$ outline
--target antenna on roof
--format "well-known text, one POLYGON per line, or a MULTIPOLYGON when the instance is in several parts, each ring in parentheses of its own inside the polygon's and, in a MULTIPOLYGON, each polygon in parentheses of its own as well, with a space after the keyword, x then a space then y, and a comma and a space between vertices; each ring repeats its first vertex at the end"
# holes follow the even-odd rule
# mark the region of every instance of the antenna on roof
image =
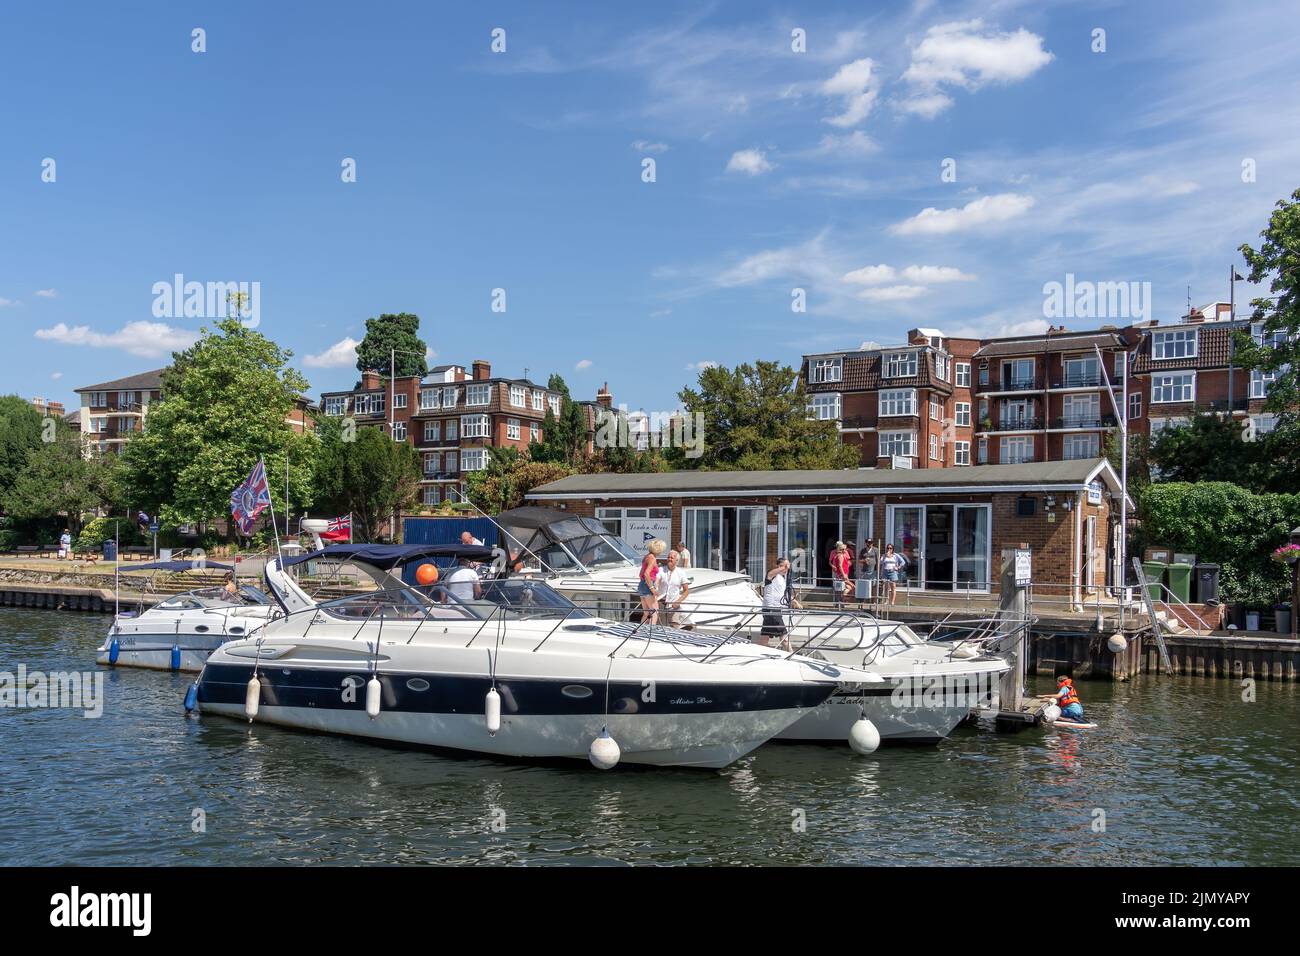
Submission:
POLYGON ((1187 315, 1190 316, 1192 312, 1192 303, 1190 289, 1190 283, 1187 287, 1187 315))

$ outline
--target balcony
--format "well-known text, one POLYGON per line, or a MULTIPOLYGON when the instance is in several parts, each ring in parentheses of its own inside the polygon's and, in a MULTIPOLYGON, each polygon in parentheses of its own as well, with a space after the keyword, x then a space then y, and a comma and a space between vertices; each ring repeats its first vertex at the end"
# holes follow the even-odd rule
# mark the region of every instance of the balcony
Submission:
POLYGON ((875 422, 863 416, 845 416, 838 420, 838 425, 841 430, 848 430, 870 428, 875 427, 875 422))
POLYGON ((1052 390, 1077 389, 1084 388, 1101 388, 1104 384, 1104 380, 1100 373, 1095 374, 1080 374, 1063 376, 1054 379, 1050 386, 1052 390))
POLYGON ((1051 426, 1052 430, 1067 430, 1071 429, 1090 430, 1097 430, 1117 427, 1118 423, 1117 417, 1113 415, 1106 415, 1099 418, 1072 415, 1053 418, 1051 426))
POLYGON ((1045 429, 1043 419, 1032 417, 1005 417, 995 420, 986 419, 980 423, 977 432, 987 433, 1037 431, 1045 429))
MULTIPOLYGON (((1251 399, 1243 398, 1242 399, 1224 400, 1216 400, 1197 403, 1197 410, 1217 412, 1236 411, 1248 411, 1251 399)), ((1176 404, 1174 403, 1155 403, 1159 404, 1176 404)), ((1254 401, 1263 401, 1258 398, 1254 401)))
POLYGON ((990 383, 989 385, 981 386, 977 391, 982 394, 1011 393, 1017 393, 1043 390, 1042 380, 1036 377, 1031 379, 1013 379, 990 383))

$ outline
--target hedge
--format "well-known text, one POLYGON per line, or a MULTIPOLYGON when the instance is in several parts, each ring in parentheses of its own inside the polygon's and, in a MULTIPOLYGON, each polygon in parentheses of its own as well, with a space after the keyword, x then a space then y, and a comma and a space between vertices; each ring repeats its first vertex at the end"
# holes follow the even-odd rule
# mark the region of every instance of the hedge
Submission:
POLYGON ((1139 502, 1143 540, 1148 547, 1168 547, 1177 551, 1195 553, 1198 561, 1220 565, 1221 598, 1226 601, 1266 606, 1290 595, 1291 569, 1270 559, 1270 554, 1276 547, 1289 541, 1290 530, 1300 526, 1300 494, 1256 494, 1228 482, 1152 484, 1143 491, 1139 502))

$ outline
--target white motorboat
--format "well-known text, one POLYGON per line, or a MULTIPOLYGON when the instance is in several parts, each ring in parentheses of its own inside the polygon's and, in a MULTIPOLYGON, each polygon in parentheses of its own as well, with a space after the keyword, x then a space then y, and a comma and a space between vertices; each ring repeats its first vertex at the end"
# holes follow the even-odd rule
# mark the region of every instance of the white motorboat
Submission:
POLYGON ((727 636, 616 622, 586 614, 541 580, 520 577, 480 582, 480 596, 461 600, 440 583, 424 587, 398 586, 402 572, 449 556, 491 561, 492 549, 455 545, 337 545, 309 555, 269 561, 266 573, 267 588, 286 614, 252 638, 225 643, 210 656, 196 685, 200 712, 384 741, 524 759, 587 759, 604 768, 612 762, 720 768, 748 753, 821 705, 849 674, 836 664, 797 657, 727 636), (285 569, 302 561, 345 560, 367 573, 381 589, 319 604, 302 591, 285 569))
MULTIPOLYGON (((972 710, 986 706, 1000 676, 1010 668, 1002 657, 986 652, 991 637, 1005 633, 1007 622, 986 620, 948 626, 949 642, 929 642, 904 623, 882 620, 866 612, 845 610, 788 610, 780 618, 796 652, 873 674, 868 684, 848 682, 826 704, 777 736, 782 740, 844 741, 858 718, 867 716, 886 743, 935 743, 946 737, 972 710)), ((503 548, 519 554, 525 564, 525 574, 540 578, 580 606, 605 616, 630 620, 639 617, 637 590, 640 555, 595 519, 539 507, 525 507, 501 513, 494 520, 501 532, 503 548)), ((689 596, 682 608, 697 631, 761 639, 764 621, 761 597, 752 581, 744 574, 694 567, 686 569, 690 584, 689 596)))
MULTIPOLYGON (((259 631, 269 620, 282 612, 263 592, 245 582, 232 595, 220 586, 208 586, 169 596, 150 606, 117 611, 108 634, 97 652, 97 663, 114 666, 197 672, 214 648, 228 640, 244 638, 259 631)), ((121 574, 160 572, 169 574, 234 570, 231 566, 214 562, 174 560, 147 563, 118 569, 121 574)))

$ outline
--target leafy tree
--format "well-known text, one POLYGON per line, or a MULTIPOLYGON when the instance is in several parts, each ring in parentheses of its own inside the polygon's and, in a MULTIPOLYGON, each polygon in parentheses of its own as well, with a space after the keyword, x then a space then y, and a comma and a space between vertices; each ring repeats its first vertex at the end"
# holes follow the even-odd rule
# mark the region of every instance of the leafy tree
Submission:
POLYGON ((95 510, 110 498, 110 476, 113 465, 112 458, 88 457, 84 455, 80 435, 60 421, 55 427, 54 441, 42 442, 29 451, 24 466, 4 495, 4 505, 7 513, 18 519, 35 519, 66 515, 65 525, 74 533, 79 531, 84 513, 95 510))
POLYGON ((704 444, 700 457, 687 457, 683 448, 673 447, 665 454, 669 464, 678 468, 763 470, 856 468, 859 458, 856 448, 841 443, 834 422, 810 419, 808 409, 808 397, 794 369, 776 362, 758 361, 754 365, 743 364, 733 369, 714 367, 701 370, 697 389, 686 388, 678 394, 688 414, 701 414, 704 444))
POLYGON ((382 429, 367 426, 357 428, 349 421, 328 417, 320 422, 316 435, 321 444, 316 461, 313 491, 317 507, 333 515, 353 514, 354 540, 374 541, 381 526, 393 513, 411 508, 418 496, 421 477, 420 454, 406 442, 395 442, 382 429))
MULTIPOLYGON (((1128 481, 1129 493, 1136 503, 1142 490, 1151 483, 1152 478, 1150 466, 1150 437, 1132 428, 1128 441, 1128 481)), ((1105 456, 1118 475, 1123 473, 1122 449, 1123 444, 1119 431, 1115 430, 1106 436, 1104 451, 1105 456)))
POLYGON ((561 464, 574 468, 580 467, 587 457, 588 428, 583 406, 572 399, 567 385, 561 376, 554 374, 548 379, 548 388, 561 394, 560 415, 554 415, 548 405, 543 422, 541 440, 529 443, 529 457, 531 461, 561 464))
POLYGON ((378 370, 387 375, 394 360, 392 349, 396 349, 395 361, 397 377, 424 376, 428 370, 426 358, 427 345, 419 336, 419 316, 409 313, 385 314, 366 319, 366 332, 362 342, 356 347, 358 371, 378 370))
POLYGON ((123 453, 124 483, 133 506, 159 515, 166 525, 229 518, 230 494, 262 457, 277 512, 283 508, 285 461, 289 461, 290 507, 302 507, 311 503, 311 476, 318 445, 313 435, 296 433, 287 422, 297 397, 309 387, 301 374, 285 365, 292 354, 232 317, 201 330, 201 338, 189 349, 174 355, 174 364, 162 374, 163 399, 152 407, 143 432, 128 442, 123 453))
POLYGON ((28 401, 16 395, 0 396, 0 489, 10 488, 26 463, 29 452, 41 445, 42 429, 42 417, 28 401))
POLYGON ((1149 460, 1162 482, 1230 482, 1246 487, 1254 487, 1256 446, 1243 440, 1244 423, 1212 412, 1199 413, 1185 425, 1164 429, 1150 443, 1149 460))
POLYGON ((1253 284, 1268 282, 1271 296, 1253 299, 1252 322, 1263 323, 1264 338, 1272 340, 1267 344, 1257 344, 1244 332, 1237 335, 1237 350, 1245 367, 1277 374, 1276 380, 1268 389, 1268 404, 1271 410, 1280 413, 1288 420, 1293 420, 1300 400, 1300 248, 1300 188, 1287 200, 1278 200, 1267 227, 1260 234, 1263 240, 1258 250, 1245 243, 1239 248, 1250 268, 1248 279, 1253 284))
POLYGON ((493 515, 525 504, 525 496, 534 488, 574 473, 573 469, 561 463, 532 461, 512 448, 492 448, 490 452, 489 463, 484 470, 471 474, 467 482, 467 495, 473 504, 487 514, 493 515))

